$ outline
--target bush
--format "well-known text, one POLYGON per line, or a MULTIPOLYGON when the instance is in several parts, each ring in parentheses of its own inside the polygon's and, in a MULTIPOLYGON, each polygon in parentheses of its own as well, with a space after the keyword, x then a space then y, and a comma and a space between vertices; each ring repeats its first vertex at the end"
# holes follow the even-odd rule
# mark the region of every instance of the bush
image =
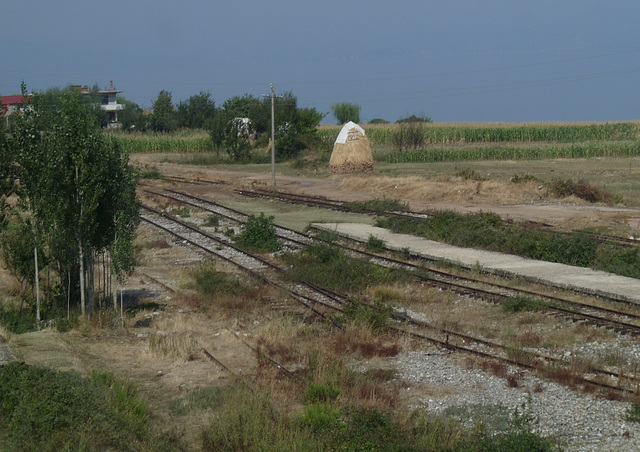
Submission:
POLYGON ((373 235, 369 235, 369 237, 365 245, 365 249, 370 252, 379 252, 384 251, 385 247, 385 244, 383 240, 375 237, 373 235))
POLYGON ((302 403, 306 405, 316 403, 321 403, 334 401, 340 395, 340 389, 338 386, 317 384, 311 383, 302 395, 301 398, 302 403))
POLYGON ((612 194, 612 193, 598 187, 582 179, 576 182, 570 179, 565 180, 556 180, 551 182, 548 186, 548 190, 556 197, 563 197, 574 196, 592 203, 600 202, 609 204, 622 201, 617 197, 612 194))
POLYGON ((358 291, 373 285, 382 285, 402 281, 407 278, 407 273, 377 266, 366 261, 349 257, 343 250, 329 244, 321 243, 308 246, 299 253, 295 254, 289 254, 284 257, 289 267, 286 274, 287 279, 294 281, 308 281, 338 291, 358 291))
POLYGON ((72 372, 61 372, 20 363, 10 363, 0 369, 0 416, 2 428, 6 428, 10 433, 10 439, 15 449, 24 450, 141 450, 153 440, 149 434, 147 405, 138 397, 133 387, 116 379, 110 374, 93 373, 91 380, 72 372))
POLYGON ((272 252, 277 251, 282 247, 276 233, 273 216, 266 217, 262 212, 259 217, 251 214, 241 234, 235 240, 237 245, 246 249, 259 252, 272 252))

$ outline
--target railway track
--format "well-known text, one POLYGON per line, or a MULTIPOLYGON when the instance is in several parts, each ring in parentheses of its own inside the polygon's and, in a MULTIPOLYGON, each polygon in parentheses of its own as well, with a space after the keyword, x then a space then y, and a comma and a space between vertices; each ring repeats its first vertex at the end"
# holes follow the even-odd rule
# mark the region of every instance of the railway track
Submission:
MULTIPOLYGON (((469 294, 475 297, 499 303, 504 302, 515 296, 530 297, 545 301, 546 309, 577 321, 594 323, 623 333, 640 334, 640 326, 634 323, 640 320, 640 314, 624 310, 573 301, 569 299, 532 291, 510 287, 505 285, 469 277, 464 277, 440 270, 432 266, 427 266, 368 252, 358 248, 341 245, 347 252, 364 257, 377 264, 387 267, 398 267, 412 270, 420 280, 430 285, 462 294, 469 294), (477 286, 491 287, 491 290, 477 286)), ((153 191, 148 192, 224 217, 233 222, 245 222, 248 217, 246 214, 211 201, 178 191, 165 189, 169 194, 153 191)), ((291 244, 295 248, 300 248, 317 239, 291 229, 277 226, 276 231, 280 239, 291 244)))
MULTIPOLYGON (((277 276, 284 270, 269 260, 238 249, 227 240, 213 236, 195 227, 147 206, 143 206, 144 211, 143 220, 171 234, 183 243, 187 243, 233 264, 260 280, 286 291, 295 300, 318 316, 333 323, 337 328, 342 328, 341 324, 333 319, 328 312, 342 312, 348 300, 345 296, 309 283, 299 284, 294 286, 282 283, 277 276), (223 251, 229 247, 232 251, 223 251)), ((566 364, 562 358, 556 358, 528 350, 521 358, 510 357, 508 348, 502 345, 414 319, 405 313, 397 313, 398 321, 411 327, 393 326, 394 331, 424 340, 447 349, 468 353, 488 359, 495 359, 511 365, 544 373, 544 368, 550 364, 557 366, 566 364), (467 342, 475 344, 471 347, 467 342)), ((639 380, 616 372, 592 368, 587 374, 574 377, 585 385, 597 386, 610 391, 631 392, 640 384, 639 380)))

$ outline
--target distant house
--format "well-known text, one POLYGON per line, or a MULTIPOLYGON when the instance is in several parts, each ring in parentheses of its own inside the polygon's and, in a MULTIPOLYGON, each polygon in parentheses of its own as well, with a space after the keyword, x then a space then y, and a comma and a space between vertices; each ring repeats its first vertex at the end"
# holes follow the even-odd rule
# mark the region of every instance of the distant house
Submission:
MULTIPOLYGON (((96 93, 99 95, 100 108, 107 113, 109 123, 108 127, 116 128, 120 126, 118 122, 117 112, 125 107, 121 104, 118 104, 116 98, 117 94, 124 92, 124 90, 115 90, 112 80, 110 83, 110 88, 106 90, 100 90, 96 93)), ((74 88, 80 89, 81 94, 92 94, 86 85, 83 87, 75 86, 74 88)))
MULTIPOLYGON (((1 107, 0 112, 0 117, 5 118, 5 123, 8 127, 10 116, 18 113, 23 109, 23 105, 25 100, 22 95, 12 95, 8 96, 0 96, 1 107)), ((31 100, 31 95, 26 95, 26 101, 28 104, 31 100)))
MULTIPOLYGON (((13 114, 20 111, 23 107, 24 99, 22 95, 12 95, 8 96, 1 96, 1 111, 0 116, 7 118, 13 114)), ((26 101, 30 103, 31 95, 26 96, 26 101)))

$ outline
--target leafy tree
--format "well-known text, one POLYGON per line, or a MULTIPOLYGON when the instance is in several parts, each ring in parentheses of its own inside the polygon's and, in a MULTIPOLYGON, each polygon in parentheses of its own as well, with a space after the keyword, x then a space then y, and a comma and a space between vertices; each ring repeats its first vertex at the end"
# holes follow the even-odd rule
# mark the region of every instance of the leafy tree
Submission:
POLYGON ((118 121, 122 126, 122 130, 129 131, 137 130, 142 131, 146 130, 148 126, 147 118, 143 114, 143 109, 136 103, 127 99, 122 96, 117 96, 116 99, 118 104, 123 105, 123 109, 118 112, 118 121))
POLYGON ((419 116, 418 116, 414 114, 399 120, 396 122, 400 124, 405 123, 428 123, 433 122, 431 117, 428 116, 423 114, 419 116))
MULTIPOLYGON (((220 150, 225 149, 233 160, 241 160, 247 157, 252 143, 251 137, 256 136, 271 137, 271 97, 260 99, 246 93, 243 97, 237 96, 224 102, 222 108, 217 111, 214 119, 210 124, 210 135, 215 147, 220 150), (238 118, 249 118, 250 122, 248 126, 237 121, 238 118)), ((276 143, 276 153, 279 158, 288 158, 295 157, 315 133, 315 129, 325 115, 316 111, 315 108, 297 108, 297 97, 291 92, 286 92, 274 99, 276 143)))
POLYGON ((177 127, 177 121, 175 109, 172 100, 172 93, 161 89, 157 99, 152 103, 153 113, 150 120, 150 128, 156 131, 165 132, 175 130, 177 127))
POLYGON ((188 100, 178 104, 177 113, 177 121, 179 127, 200 129, 205 127, 205 124, 213 118, 216 112, 215 105, 210 93, 201 91, 199 94, 191 96, 188 100))
MULTIPOLYGON (((61 280, 75 268, 78 276, 82 313, 85 313, 85 297, 84 266, 91 255, 112 248, 112 259, 126 261, 131 243, 130 237, 137 223, 138 216, 135 197, 136 173, 128 164, 128 155, 122 151, 116 141, 105 138, 89 106, 83 103, 79 93, 63 93, 58 100, 59 111, 54 120, 41 121, 46 115, 40 115, 41 99, 38 95, 34 96, 33 108, 26 110, 16 123, 12 131, 13 156, 19 170, 20 196, 28 203, 33 232, 36 237, 46 237, 61 280)), ((131 268, 122 264, 123 272, 131 268)))
POLYGON ((345 102, 340 103, 332 104, 331 109, 333 113, 339 124, 343 124, 349 121, 352 121, 359 124, 360 116, 361 106, 357 104, 345 102))

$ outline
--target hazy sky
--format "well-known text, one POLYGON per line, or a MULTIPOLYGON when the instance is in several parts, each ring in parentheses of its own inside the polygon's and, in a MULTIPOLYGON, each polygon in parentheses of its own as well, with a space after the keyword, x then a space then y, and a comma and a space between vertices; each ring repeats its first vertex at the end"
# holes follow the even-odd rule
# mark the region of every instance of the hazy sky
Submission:
MULTIPOLYGON (((272 82, 277 92, 292 91, 301 105, 330 113, 330 104, 345 101, 361 104, 361 120, 381 118, 391 121, 413 114, 428 115, 438 122, 608 121, 640 119, 640 2, 636 0, 563 0, 317 1, 209 1, 116 0, 96 2, 73 0, 1 0, 0 95, 19 93, 21 80, 36 91, 73 84, 108 86, 111 80, 126 98, 148 108, 161 90, 171 91, 175 103, 201 91, 209 91, 218 106, 231 97, 248 93, 257 96, 268 93, 272 82)), ((334 122, 330 114, 324 122, 334 122)))

